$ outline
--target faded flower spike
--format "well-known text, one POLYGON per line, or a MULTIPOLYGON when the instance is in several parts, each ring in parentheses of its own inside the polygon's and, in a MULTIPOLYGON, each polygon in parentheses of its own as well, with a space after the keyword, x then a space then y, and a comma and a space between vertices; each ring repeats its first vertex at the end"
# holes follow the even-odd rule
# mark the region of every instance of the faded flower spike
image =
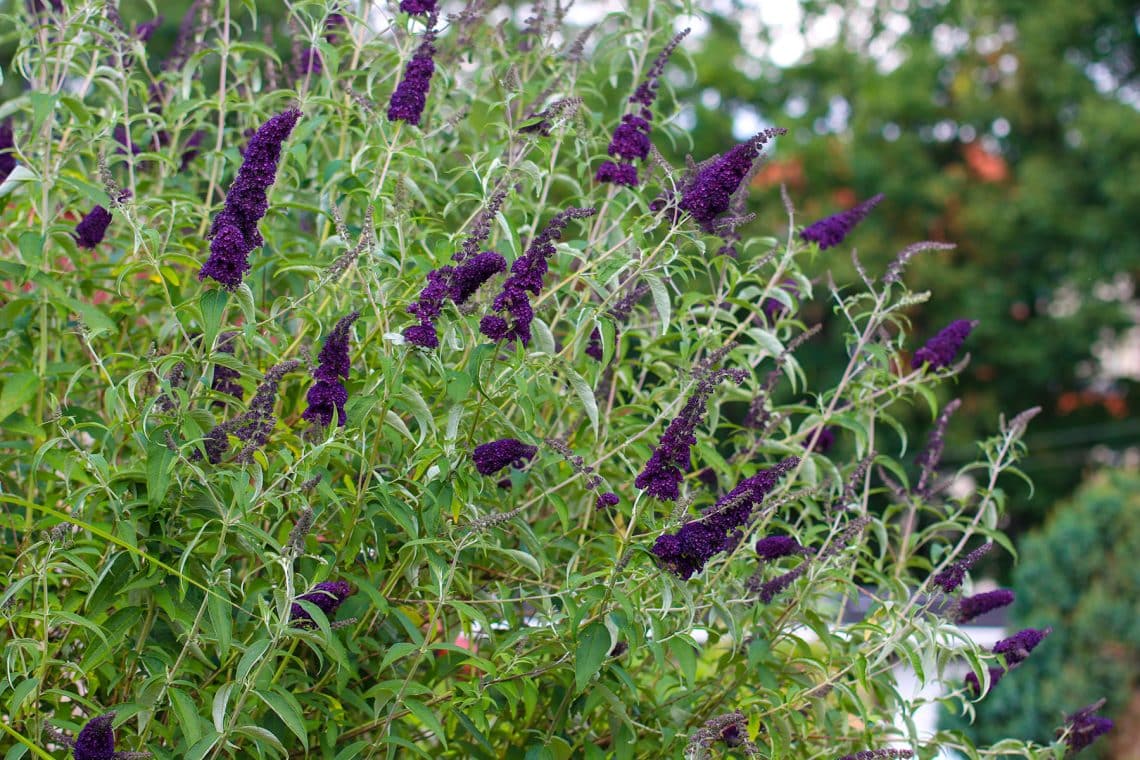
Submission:
POLYGON ((83 248, 94 249, 103 239, 112 217, 109 211, 100 205, 96 205, 76 226, 74 236, 79 246, 83 248))
POLYGON ((725 378, 730 378, 738 384, 748 376, 741 370, 721 370, 709 374, 699 382, 694 392, 676 418, 670 422, 659 443, 642 471, 635 480, 635 486, 661 501, 675 501, 679 496, 679 486, 683 479, 685 471, 691 469, 690 448, 696 444, 695 429, 705 416, 708 399, 715 387, 725 378))
POLYGON ((878 749, 874 750, 867 750, 844 756, 838 760, 881 760, 910 758, 914 757, 914 752, 910 750, 894 749, 878 749))
POLYGON ((209 257, 199 273, 199 281, 209 277, 217 281, 227 290, 235 290, 241 283, 244 275, 251 267, 247 257, 253 250, 263 245, 264 241, 256 226, 268 209, 267 191, 275 181, 283 143, 293 129, 302 113, 297 109, 292 108, 266 121, 255 133, 247 146, 237 175, 226 196, 224 208, 213 220, 208 236, 211 240, 209 257))
POLYGON ((932 583, 947 593, 951 593, 957 589, 964 580, 965 574, 973 565, 993 547, 992 541, 979 547, 967 555, 933 577, 932 583))
POLYGON ((691 29, 686 29, 673 37, 658 55, 644 80, 629 99, 632 104, 640 107, 637 113, 628 113, 622 116, 621 123, 614 131, 607 150, 609 156, 617 158, 617 162, 607 160, 598 169, 594 180, 633 187, 639 184, 637 170, 633 164, 634 160, 644 160, 649 156, 651 145, 650 138, 652 113, 651 109, 656 97, 659 80, 669 57, 691 29))
POLYGON ((1106 700, 1102 699, 1065 718, 1067 725, 1057 731, 1057 736, 1069 748, 1066 757, 1071 757, 1090 745, 1098 738, 1114 729, 1114 722, 1110 719, 1095 714, 1104 704, 1106 700))
MULTIPOLYGON (((430 88, 431 79, 435 70, 435 64, 433 58, 437 51, 434 42, 437 33, 433 27, 425 33, 422 41, 405 68, 404 76, 398 84, 390 100, 387 116, 390 122, 401 120, 413 125, 419 126, 430 88)), ((434 27, 434 13, 428 25, 434 27)))
POLYGON ((815 222, 803 230, 800 234, 802 240, 818 243, 820 250, 824 250, 839 245, 858 223, 862 221, 874 207, 884 199, 884 194, 878 194, 848 210, 825 218, 815 222))
POLYGON ((477 471, 483 475, 492 475, 512 464, 517 468, 524 466, 526 461, 534 457, 537 452, 537 447, 525 444, 515 438, 506 438, 479 445, 473 450, 472 457, 477 471))
POLYGON ((491 340, 515 340, 525 346, 529 344, 534 313, 528 293, 538 295, 541 291, 544 279, 549 267, 548 260, 556 251, 554 241, 560 238, 563 230, 570 220, 590 217, 596 213, 596 209, 570 207, 554 216, 532 241, 522 256, 512 263, 511 272, 492 304, 492 311, 509 315, 510 320, 496 314, 490 314, 483 317, 480 323, 480 331, 491 340))
POLYGON ((959 319, 952 322, 932 338, 921 348, 916 352, 912 360, 912 368, 919 369, 925 364, 929 364, 930 369, 938 369, 948 366, 954 361, 961 346, 978 322, 959 319))
POLYGON ((1027 659, 1029 655, 1052 631, 1052 627, 1043 629, 1026 628, 1010 637, 997 642, 993 648, 993 652, 1004 656, 1007 667, 1011 667, 1018 664, 1027 659))
POLYGON ((310 603, 317 607, 327 618, 331 617, 353 592, 351 585, 343 581, 326 581, 317 584, 308 592, 297 597, 298 603, 292 602, 290 620, 297 623, 303 627, 311 627, 314 623, 312 616, 298 602, 303 601, 310 603))
POLYGON ((353 323, 360 315, 358 311, 354 311, 340 319, 325 341, 318 358, 318 368, 312 373, 316 382, 307 393, 308 407, 301 417, 322 426, 329 426, 335 413, 339 426, 344 427, 347 418, 345 410, 348 395, 342 381, 347 380, 351 366, 349 351, 349 332, 353 323))
POLYGON ((1006 589, 999 589, 983 593, 964 598, 958 603, 955 618, 956 624, 964 624, 994 610, 1008 606, 1015 601, 1014 593, 1006 589))
POLYGON ((788 130, 781 128, 772 128, 763 131, 746 141, 738 144, 726 152, 707 161, 682 188, 679 209, 688 211, 703 230, 712 233, 716 231, 716 222, 719 216, 729 209, 732 197, 758 157, 764 145, 774 137, 785 134, 788 130))

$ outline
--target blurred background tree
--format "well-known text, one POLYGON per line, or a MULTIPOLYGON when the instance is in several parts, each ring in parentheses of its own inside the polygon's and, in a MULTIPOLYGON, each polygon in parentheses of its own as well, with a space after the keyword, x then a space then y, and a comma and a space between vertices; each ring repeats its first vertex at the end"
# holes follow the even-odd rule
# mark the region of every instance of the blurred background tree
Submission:
MULTIPOLYGON (((965 404, 951 427, 946 464, 963 462, 969 453, 954 444, 974 438, 998 415, 1040 405, 1044 409, 1027 438, 1032 454, 1025 467, 1038 489, 1032 501, 1018 493, 1010 507, 1013 533, 1038 523, 1053 504, 1072 491, 1092 463, 1120 463, 1126 449, 1140 441, 1140 421, 1130 415, 1129 398, 1140 378, 1140 307, 1133 297, 1133 284, 1140 271, 1140 228, 1134 219, 1140 204, 1140 83, 1138 79, 1140 4, 1123 0, 979 0, 949 3, 932 0, 741 4, 688 45, 696 75, 678 83, 678 102, 693 104, 680 117, 692 134, 692 145, 659 146, 675 161, 689 151, 699 160, 770 123, 791 128, 755 181, 751 208, 761 211, 751 230, 767 233, 786 225, 776 187, 787 183, 803 225, 882 191, 887 197, 851 238, 871 272, 880 272, 897 251, 919 239, 957 242, 955 251, 921 254, 906 275, 914 287, 935 289, 935 298, 912 312, 915 347, 955 317, 981 320, 966 347, 974 358, 959 387, 965 404)), ((816 341, 804 365, 818 374, 838 372, 843 352, 837 328, 816 341)), ((815 270, 850 272, 848 245, 824 253, 815 270)), ((809 322, 829 318, 825 283, 804 315, 809 322)), ((912 425, 919 439, 930 423, 928 412, 916 408, 912 425)))
POLYGON ((1053 634, 1021 665, 1011 673, 979 704, 977 721, 972 728, 950 718, 950 727, 965 730, 978 741, 996 741, 1008 735, 1048 742, 1059 715, 1106 696, 1105 713, 1116 717, 1117 728, 1108 740, 1086 751, 1093 757, 1135 760, 1140 754, 1140 628, 1135 624, 1140 612, 1136 589, 1140 587, 1140 565, 1133 560, 1140 555, 1140 475, 1110 470, 1090 480, 1053 514, 1042 529, 1021 541, 1021 557, 1013 578, 1017 600, 1012 613, 1013 628, 1054 626, 1053 634))

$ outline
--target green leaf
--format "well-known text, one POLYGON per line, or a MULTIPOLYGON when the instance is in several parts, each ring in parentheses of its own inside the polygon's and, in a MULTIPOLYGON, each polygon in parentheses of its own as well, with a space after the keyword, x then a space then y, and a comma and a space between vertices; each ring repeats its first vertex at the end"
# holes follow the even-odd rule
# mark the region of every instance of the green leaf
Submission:
POLYGON ((292 699, 276 691, 270 692, 255 690, 255 694, 275 713, 296 737, 301 740, 306 750, 308 749, 308 737, 299 705, 292 699))
POLYGON ((596 438, 599 434, 599 414, 595 396, 592 389, 582 376, 567 365, 564 369, 573 389, 591 422, 596 438))
POLYGON ((188 750, 185 756, 186 760, 201 760, 210 752, 221 737, 221 734, 213 731, 205 736, 188 750))
POLYGON ((248 647, 240 659, 236 670, 235 677, 238 682, 244 682, 254 666, 262 657, 269 648, 271 643, 268 638, 263 638, 256 641, 248 647))
POLYGON ((153 441, 147 445, 147 494, 148 502, 153 508, 161 505, 169 488, 171 467, 177 455, 161 443, 153 441))
POLYGON ((416 700, 408 699, 403 703, 413 715, 436 735, 445 750, 447 747, 447 740, 446 733, 442 725, 428 706, 416 700))
POLYGON ((215 339, 220 330, 229 296, 227 291, 220 289, 214 289, 203 292, 199 298, 199 306, 202 313, 203 323, 202 327, 204 335, 202 345, 208 350, 212 347, 215 339))
MULTIPOLYGON (((228 599, 213 594, 209 597, 208 606, 213 633, 217 644, 219 657, 224 660, 231 649, 232 635, 232 619, 228 599)), ((226 593, 227 584, 219 583, 214 585, 219 593, 226 593)))
POLYGON ((19 372, 9 376, 0 394, 0 422, 5 419, 31 400, 35 396, 39 386, 38 374, 34 372, 19 372))
POLYGON ((588 626, 581 633, 575 653, 575 691, 580 694, 592 677, 599 671, 607 656, 612 646, 610 633, 603 623, 596 621, 588 626))
POLYGON ((663 281, 654 275, 647 274, 643 276, 650 288, 652 297, 661 322, 661 334, 668 332, 669 326, 671 319, 671 302, 669 293, 663 281))
POLYGON ((177 716, 180 728, 189 744, 193 745, 201 735, 201 721, 197 711, 197 707, 193 700, 182 690, 175 688, 171 688, 168 693, 172 705, 177 716))
POLYGON ((222 733, 225 729, 225 720, 229 696, 235 684, 233 682, 222 685, 215 694, 212 704, 212 709, 211 714, 215 730, 222 733))

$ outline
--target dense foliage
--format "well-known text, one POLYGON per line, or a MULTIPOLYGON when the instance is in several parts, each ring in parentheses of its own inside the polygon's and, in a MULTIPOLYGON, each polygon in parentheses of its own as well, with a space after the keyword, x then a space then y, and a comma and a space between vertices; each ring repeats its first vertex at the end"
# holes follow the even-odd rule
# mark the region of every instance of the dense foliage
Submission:
MULTIPOLYGON (((1011 732, 1028 737, 1040 732, 1073 702, 1106 697, 1109 714, 1130 715, 1136 710, 1136 690, 1140 680, 1140 637, 1135 624, 1137 613, 1135 590, 1140 583, 1134 558, 1140 550, 1140 477, 1134 474, 1106 473, 1086 484, 1046 523, 1043 529, 1023 540, 1020 562, 1013 579, 1018 601, 1012 612, 1016 623, 1029 626, 1054 625, 1057 630, 1025 666, 1024 676, 1034 681, 1034 689, 994 689, 971 734, 985 741, 1011 732)), ((1100 746, 1101 757, 1130 757, 1137 745, 1134 724, 1121 725, 1120 735, 1100 746)))
MULTIPOLYGON (((4 20, 20 37, 8 76, 22 91, 0 107, 10 133, 2 201, 0 525, 4 538, 2 721, 7 758, 220 757, 651 757, 743 753, 764 757, 926 758, 953 746, 969 756, 1055 757, 1095 739, 1110 723, 1079 703, 1052 748, 1015 739, 978 750, 955 732, 920 738, 909 720, 921 702, 898 692, 895 666, 905 661, 930 682, 965 661, 983 685, 999 670, 1008 689, 1044 633, 1025 630, 984 654, 952 623, 966 571, 987 542, 1009 549, 998 523, 1024 491, 1016 467, 1033 410, 985 420, 989 434, 965 468, 978 487, 949 493, 941 457, 951 405, 941 412, 934 391, 959 373, 971 322, 913 330, 905 314, 931 296, 906 285, 947 244, 918 243, 859 276, 812 283, 800 266, 819 250, 789 198, 774 237, 742 236, 748 178, 786 138, 775 128, 710 152, 682 171, 629 141, 682 138, 666 73, 685 59, 657 57, 693 18, 668 3, 637 3, 583 31, 541 2, 521 21, 477 3, 444 17, 430 0, 409 0, 358 17, 347 3, 291 2, 287 23, 269 23, 255 3, 193 2, 166 57, 148 56, 149 17, 121 19, 114 2, 31 1, 4 20), (797 360, 816 332, 798 308, 812 296, 828 303, 847 338, 823 381, 797 360), (898 418, 911 412, 941 419, 924 449, 909 440, 898 418), (638 170, 637 184, 595 181, 599 167, 613 156, 638 170), (843 609, 858 598, 865 613, 852 621, 843 609)), ((856 234, 859 213, 821 223, 830 246, 856 234)), ((970 687, 953 682, 949 702, 972 710, 970 687)))
MULTIPOLYGON (((1032 503, 1012 505, 1010 530, 1013 535, 1034 525, 1094 467, 1119 462, 1140 433, 1132 407, 1140 375, 1134 357, 1139 309, 1134 287, 1140 276, 1140 231, 1134 221, 1140 156, 1137 6, 1132 0, 927 2, 803 0, 795 4, 760 4, 760 14, 729 14, 713 20, 708 35, 691 47, 696 72, 680 92, 693 129, 667 156, 703 155, 731 137, 734 124, 757 118, 789 127, 793 139, 782 142, 778 158, 757 179, 755 197, 765 200, 757 230, 778 222, 777 185, 783 181, 808 216, 835 212, 879 192, 888 198, 865 222, 859 246, 870 266, 884 266, 894 251, 918 238, 955 240, 958 248, 929 257, 913 274, 913 287, 935 289, 940 296, 910 312, 917 325, 931 331, 958 317, 980 321, 969 349, 977 359, 961 377, 960 390, 968 411, 951 432, 948 460, 968 460, 971 441, 998 410, 1028 403, 1043 407, 1028 441, 1036 455, 1025 464, 1039 494, 1032 503)), ((828 357, 843 340, 843 324, 826 325, 821 341, 801 352, 804 365, 838 376, 828 357)), ((854 277, 841 251, 804 266, 809 277, 854 277)), ((912 419, 907 427, 922 432, 922 420, 912 419)), ((812 305, 821 320, 828 305, 812 305)))

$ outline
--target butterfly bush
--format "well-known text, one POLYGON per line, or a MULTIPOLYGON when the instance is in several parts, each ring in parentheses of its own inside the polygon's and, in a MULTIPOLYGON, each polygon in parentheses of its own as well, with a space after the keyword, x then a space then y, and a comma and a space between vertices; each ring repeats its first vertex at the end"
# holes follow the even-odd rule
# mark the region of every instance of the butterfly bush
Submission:
POLYGON ((1009 591, 976 592, 987 561, 1005 558, 1005 504, 1030 497, 1018 474, 1033 409, 1007 418, 973 409, 968 424, 987 433, 951 467, 942 454, 971 407, 953 400, 971 315, 930 337, 914 279, 934 241, 858 263, 860 278, 844 277, 871 205, 890 223, 890 200, 878 196, 805 228, 798 212, 836 191, 811 182, 781 192, 759 168, 792 140, 817 139, 773 126, 712 156, 684 156, 707 136, 686 134, 678 103, 655 97, 678 44, 701 56, 704 11, 669 0, 573 8, 540 0, 523 8, 410 0, 367 7, 338 1, 271 4, 194 0, 180 20, 172 48, 143 4, 29 2, 0 7, 13 64, 4 71, 0 155, 0 220, 3 270, 0 506, 8 551, 2 553, 4 749, 12 757, 136 758, 358 757, 521 758, 685 757, 848 758, 1048 756, 1089 746, 1125 705, 1072 705, 1066 726, 981 749, 953 730, 922 736, 906 728, 922 701, 900 682, 902 668, 967 718, 988 709, 985 685, 1029 694, 1048 628, 1009 631, 990 649, 962 636, 970 619, 1012 601, 1009 591), (294 67, 285 72, 276 53, 299 41, 294 67), (947 488, 965 471, 977 487, 947 488), (905 442, 927 439, 916 458, 905 442))

